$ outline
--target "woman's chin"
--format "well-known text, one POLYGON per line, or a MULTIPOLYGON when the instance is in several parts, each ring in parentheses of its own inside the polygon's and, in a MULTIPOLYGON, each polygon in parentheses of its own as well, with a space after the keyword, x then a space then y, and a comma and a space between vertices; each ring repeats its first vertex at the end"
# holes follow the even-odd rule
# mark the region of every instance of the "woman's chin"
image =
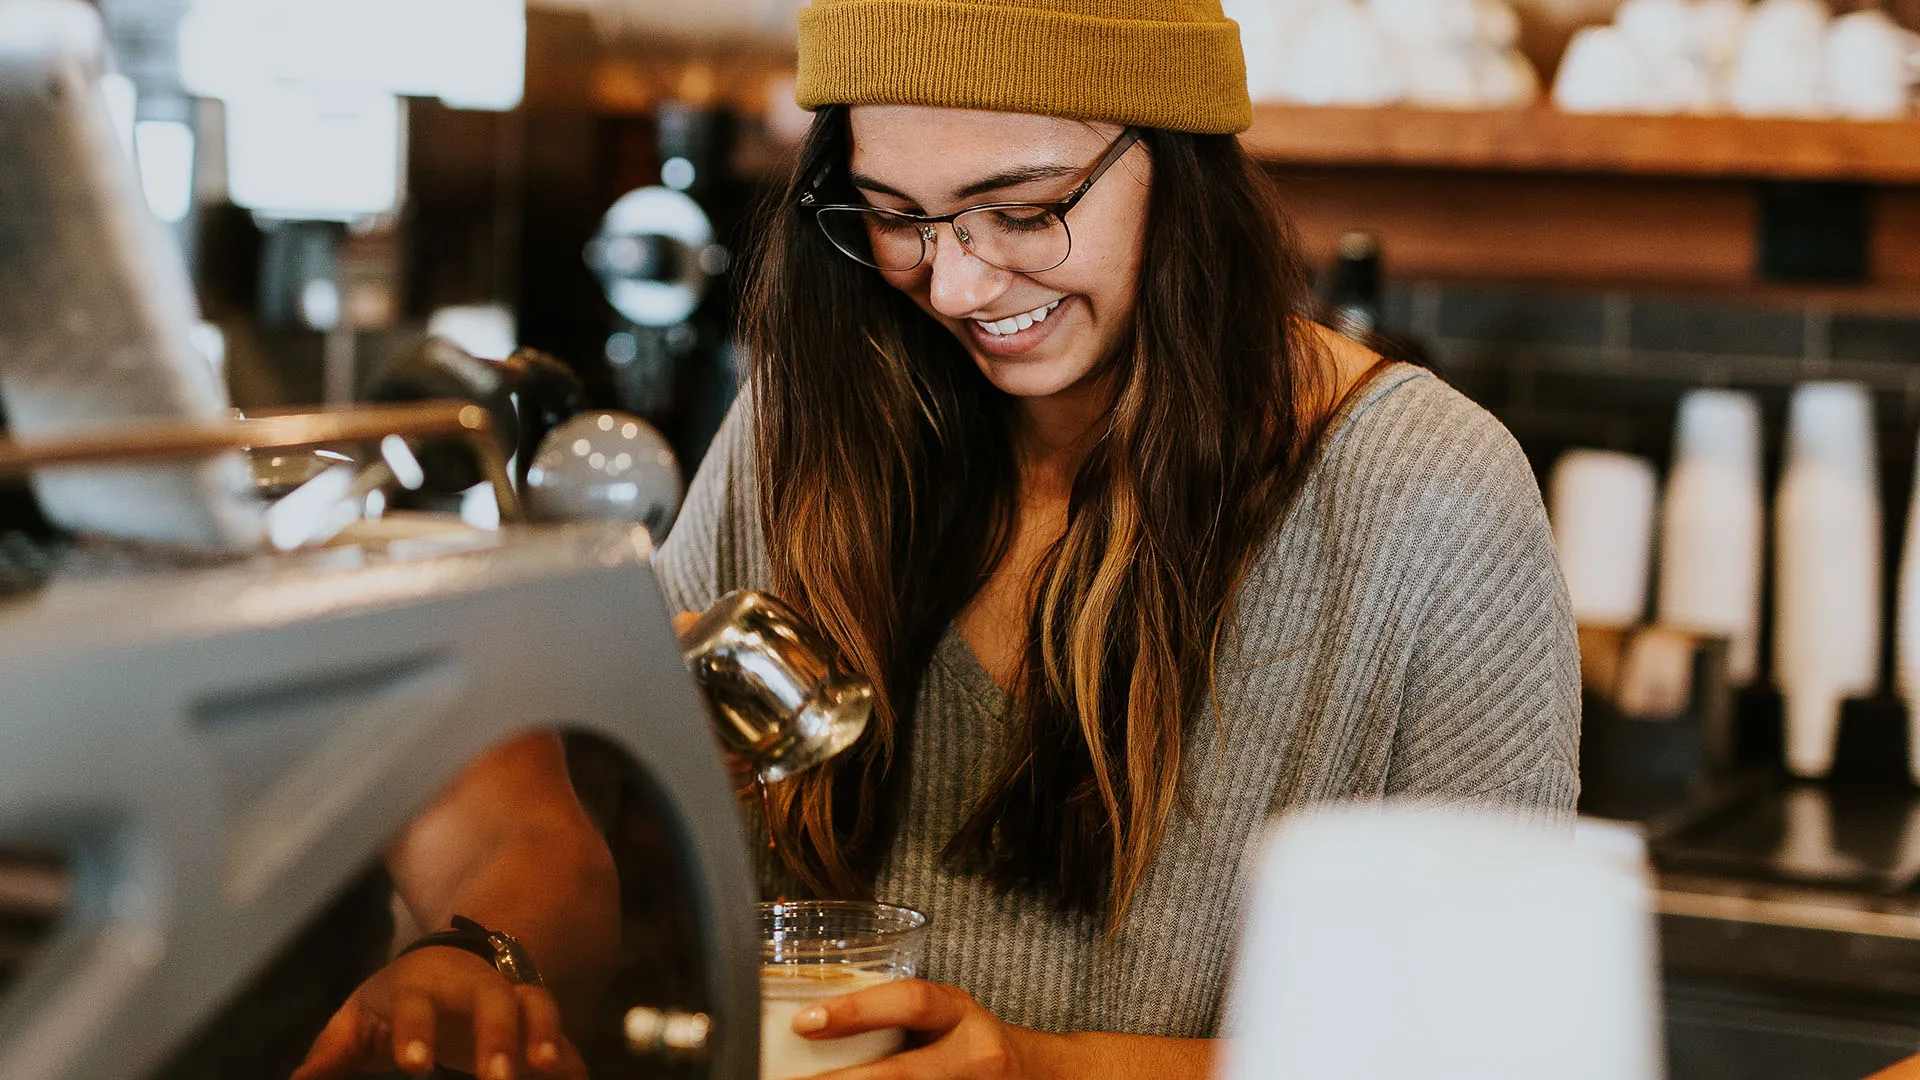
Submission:
POLYGON ((1045 398, 1061 393, 1077 384, 1085 370, 1083 366, 1060 362, 1042 362, 1011 360, 975 355, 975 361, 991 385, 1007 395, 1020 398, 1045 398))

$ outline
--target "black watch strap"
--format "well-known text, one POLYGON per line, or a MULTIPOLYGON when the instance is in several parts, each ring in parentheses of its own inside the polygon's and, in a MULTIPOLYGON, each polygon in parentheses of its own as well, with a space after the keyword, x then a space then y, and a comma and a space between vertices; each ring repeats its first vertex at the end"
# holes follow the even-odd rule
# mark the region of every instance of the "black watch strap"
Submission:
POLYGON ((471 953, 490 963, 511 983, 518 985, 544 985, 530 955, 518 940, 503 932, 490 930, 471 919, 456 915, 451 919, 452 929, 427 934, 402 949, 399 955, 404 955, 423 948, 437 946, 457 948, 471 953))

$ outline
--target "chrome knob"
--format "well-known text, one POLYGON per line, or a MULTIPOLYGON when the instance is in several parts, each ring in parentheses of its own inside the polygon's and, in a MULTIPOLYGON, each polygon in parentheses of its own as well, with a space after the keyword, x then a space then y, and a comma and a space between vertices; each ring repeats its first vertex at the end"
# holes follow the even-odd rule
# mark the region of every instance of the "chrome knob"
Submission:
POLYGON ((712 1031, 712 1019, 705 1013, 664 1010, 643 1006, 637 1006, 628 1010, 623 1023, 624 1032, 629 1050, 636 1055, 684 1060, 696 1060, 705 1057, 712 1031))

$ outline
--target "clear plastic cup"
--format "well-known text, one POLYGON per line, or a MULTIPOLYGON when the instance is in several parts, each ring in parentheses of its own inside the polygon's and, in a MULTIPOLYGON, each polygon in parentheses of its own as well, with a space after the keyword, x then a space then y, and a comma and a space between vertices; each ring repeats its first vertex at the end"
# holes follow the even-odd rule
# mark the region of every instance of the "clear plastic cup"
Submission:
POLYGON ((884 904, 858 901, 783 901, 759 905, 763 1002, 760 1080, 796 1080, 836 1069, 878 1061, 901 1050, 905 1032, 893 1028, 829 1040, 810 1040, 792 1032, 791 1023, 796 1013, 820 1001, 897 979, 915 977, 920 964, 928 921, 920 912, 884 904))

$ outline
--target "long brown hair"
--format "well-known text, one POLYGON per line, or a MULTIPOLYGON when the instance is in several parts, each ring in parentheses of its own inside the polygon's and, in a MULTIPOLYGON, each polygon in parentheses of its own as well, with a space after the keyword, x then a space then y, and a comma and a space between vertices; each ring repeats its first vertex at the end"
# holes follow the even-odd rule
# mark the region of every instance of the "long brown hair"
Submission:
MULTIPOLYGON (((1066 529, 1035 570, 1028 641, 1007 738, 987 789, 946 852, 1004 888, 1033 890, 1116 925, 1141 882, 1178 798, 1184 733, 1210 695, 1213 659, 1240 576, 1282 518, 1330 401, 1331 366, 1305 329, 1311 294, 1267 178, 1231 137, 1148 131, 1153 177, 1132 332, 1104 374, 1117 391, 1072 486, 1066 529)), ((869 732, 840 759, 773 789, 769 824, 785 864, 816 892, 865 895, 891 839, 918 679, 943 633, 1007 553, 1017 480, 1007 396, 991 386, 953 336, 877 275, 833 250, 797 201, 816 176, 843 172, 850 150, 845 108, 818 114, 785 191, 773 206, 751 279, 745 326, 761 511, 775 591, 809 614, 879 691, 869 732)))

